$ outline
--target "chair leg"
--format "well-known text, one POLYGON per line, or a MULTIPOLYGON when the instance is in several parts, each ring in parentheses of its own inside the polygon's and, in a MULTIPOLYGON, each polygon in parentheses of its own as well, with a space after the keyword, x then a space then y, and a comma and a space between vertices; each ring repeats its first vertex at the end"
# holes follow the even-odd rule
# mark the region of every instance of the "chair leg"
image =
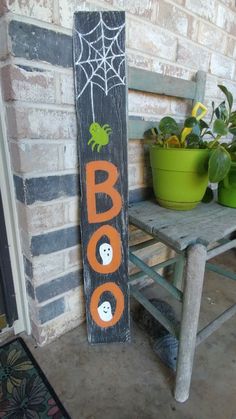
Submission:
POLYGON ((190 387, 193 363, 196 343, 196 339, 201 300, 202 291, 204 276, 207 250, 202 244, 197 244, 187 248, 187 253, 185 275, 183 298, 182 316, 180 332, 176 379, 175 392, 175 399, 180 402, 188 400, 190 387))

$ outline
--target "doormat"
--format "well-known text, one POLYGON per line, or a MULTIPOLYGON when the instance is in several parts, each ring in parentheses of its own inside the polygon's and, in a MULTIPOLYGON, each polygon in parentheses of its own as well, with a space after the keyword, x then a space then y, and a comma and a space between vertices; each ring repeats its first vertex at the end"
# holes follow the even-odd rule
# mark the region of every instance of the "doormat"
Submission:
POLYGON ((17 338, 0 347, 0 418, 4 419, 39 419, 43 418, 54 419, 71 419, 35 359, 22 339, 23 338, 17 338))

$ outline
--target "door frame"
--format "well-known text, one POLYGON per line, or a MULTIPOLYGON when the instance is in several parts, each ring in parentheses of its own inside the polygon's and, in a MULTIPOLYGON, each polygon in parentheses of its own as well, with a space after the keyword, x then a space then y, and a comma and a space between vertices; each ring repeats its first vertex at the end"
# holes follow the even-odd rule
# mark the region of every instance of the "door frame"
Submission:
POLYGON ((27 295, 25 282, 23 260, 21 248, 18 222, 16 205, 13 178, 11 169, 10 156, 8 147, 5 108, 2 97, 1 85, 0 88, 0 187, 2 196, 4 217, 7 235, 13 280, 18 314, 18 319, 13 323, 14 333, 17 334, 26 331, 27 335, 31 333, 31 328, 28 307, 27 295))

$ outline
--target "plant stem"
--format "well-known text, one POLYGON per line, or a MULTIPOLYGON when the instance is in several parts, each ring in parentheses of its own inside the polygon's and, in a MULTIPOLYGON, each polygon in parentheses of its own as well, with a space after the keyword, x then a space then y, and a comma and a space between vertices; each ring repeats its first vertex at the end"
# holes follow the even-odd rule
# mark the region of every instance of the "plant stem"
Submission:
POLYGON ((221 137, 221 136, 222 135, 218 134, 212 143, 209 147, 209 148, 213 148, 214 146, 218 141, 221 137))

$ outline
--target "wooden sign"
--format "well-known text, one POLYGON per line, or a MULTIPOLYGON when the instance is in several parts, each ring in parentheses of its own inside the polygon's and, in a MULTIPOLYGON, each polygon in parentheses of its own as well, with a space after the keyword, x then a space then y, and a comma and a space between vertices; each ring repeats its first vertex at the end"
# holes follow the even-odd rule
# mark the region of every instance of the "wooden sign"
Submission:
POLYGON ((127 216, 128 198, 127 151, 127 102, 125 47, 125 12, 112 12, 77 12, 74 16, 73 45, 77 119, 79 128, 79 137, 78 141, 81 189, 81 229, 84 276, 88 338, 90 343, 123 342, 128 341, 130 337, 129 320, 129 304, 127 280, 128 276, 128 220, 127 216))

